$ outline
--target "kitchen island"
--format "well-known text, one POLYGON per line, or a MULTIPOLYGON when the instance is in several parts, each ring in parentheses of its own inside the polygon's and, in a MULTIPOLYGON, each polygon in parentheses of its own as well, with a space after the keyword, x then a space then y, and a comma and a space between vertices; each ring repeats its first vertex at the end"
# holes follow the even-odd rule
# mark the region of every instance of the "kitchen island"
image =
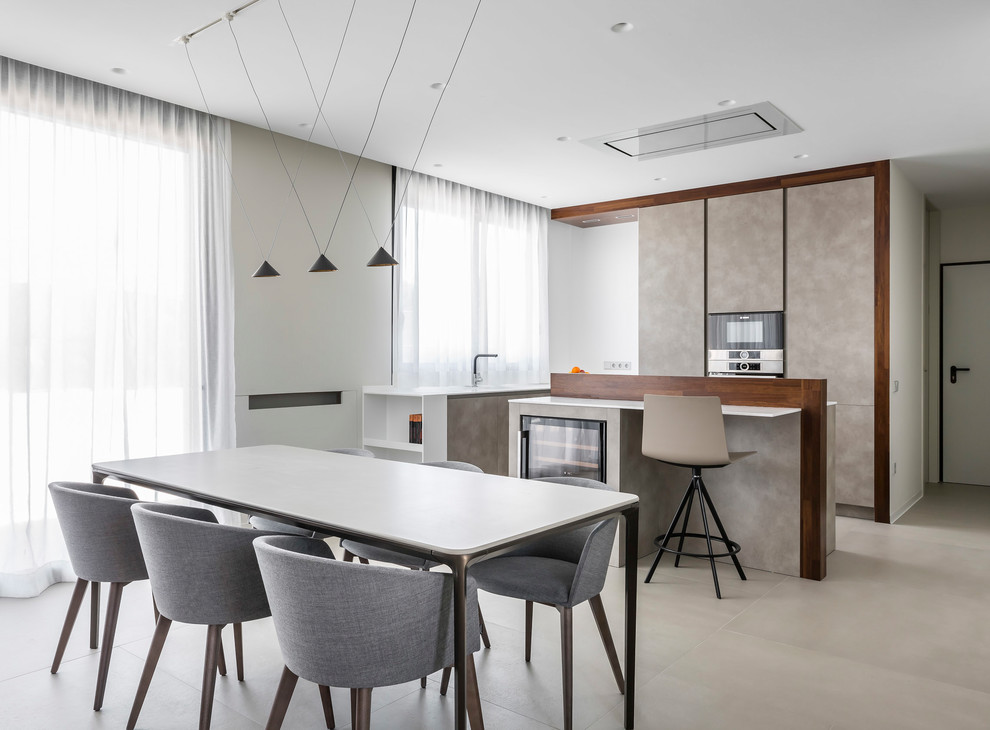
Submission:
POLYGON ((834 480, 835 404, 825 402, 824 382, 765 378, 707 378, 552 374, 550 397, 516 398, 509 401, 509 474, 519 475, 519 432, 522 415, 573 418, 605 422, 606 483, 640 497, 639 557, 655 553, 654 538, 666 530, 690 477, 690 470, 659 463, 641 454, 643 392, 691 395, 711 394, 721 396, 729 451, 758 451, 756 455, 726 468, 704 470, 705 481, 730 536, 743 547, 738 559, 747 567, 814 579, 825 577, 825 557, 835 546, 835 503, 834 480), (808 384, 820 384, 819 392, 808 384))

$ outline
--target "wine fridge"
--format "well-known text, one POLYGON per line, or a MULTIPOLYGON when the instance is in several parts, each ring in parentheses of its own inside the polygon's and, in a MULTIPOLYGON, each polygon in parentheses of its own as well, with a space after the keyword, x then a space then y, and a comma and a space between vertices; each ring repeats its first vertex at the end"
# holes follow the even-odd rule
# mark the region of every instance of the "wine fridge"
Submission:
POLYGON ((520 476, 524 478, 535 478, 561 476, 574 476, 605 481, 605 431, 607 424, 603 421, 524 415, 521 419, 520 442, 520 476))

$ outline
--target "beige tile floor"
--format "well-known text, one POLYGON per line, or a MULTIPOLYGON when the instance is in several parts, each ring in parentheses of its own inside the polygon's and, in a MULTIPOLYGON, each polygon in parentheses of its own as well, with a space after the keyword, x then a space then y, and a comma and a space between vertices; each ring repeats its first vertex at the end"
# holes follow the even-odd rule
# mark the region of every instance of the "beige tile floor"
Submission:
MULTIPOLYGON (((675 570, 666 558, 651 585, 640 587, 637 727, 686 729, 811 728, 849 730, 856 728, 990 728, 990 488, 930 484, 924 499, 893 527, 839 517, 836 553, 829 558, 827 580, 817 583, 750 570, 744 584, 729 566, 720 571, 724 600, 715 600, 707 564, 696 561, 675 570)), ((58 676, 48 669, 72 585, 60 583, 33 600, 0 599, 0 728, 123 728, 153 629, 148 585, 129 586, 125 593, 104 710, 94 714, 91 706, 98 656, 88 648, 86 626, 82 616, 58 676)), ((522 608, 520 603, 484 595, 482 600, 494 646, 476 657, 487 728, 532 730, 561 726, 557 613, 537 606, 533 660, 528 666, 522 659, 522 608)), ((138 725, 143 728, 193 728, 196 724, 204 629, 174 626, 138 725)), ((280 654, 270 620, 245 626, 246 682, 227 677, 218 681, 213 728, 263 728, 281 668, 280 654)), ((575 611, 575 728, 621 729, 622 707, 588 609, 575 611)), ((436 675, 425 692, 416 682, 374 691, 373 727, 422 730, 452 727, 452 697, 439 697, 436 675)), ((323 728, 316 687, 299 682, 284 728, 323 728)), ((616 569, 609 577, 604 600, 621 651, 622 575, 616 569)), ((332 691, 339 728, 345 728, 349 715, 346 690, 332 691)), ((639 565, 643 577, 651 561, 639 565)))

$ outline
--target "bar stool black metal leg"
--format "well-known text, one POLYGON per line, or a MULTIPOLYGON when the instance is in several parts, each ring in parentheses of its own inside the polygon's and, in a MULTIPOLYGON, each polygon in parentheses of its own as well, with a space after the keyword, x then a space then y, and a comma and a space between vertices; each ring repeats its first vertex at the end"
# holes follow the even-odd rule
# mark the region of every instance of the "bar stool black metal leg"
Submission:
POLYGON ((730 556, 739 575, 741 580, 747 580, 746 576, 736 555, 735 551, 732 550, 732 544, 728 537, 726 532, 712 501, 703 480, 700 480, 700 489, 702 496, 707 503, 713 519, 725 544, 730 551, 730 556))
POLYGON ((688 531, 688 526, 696 489, 695 481, 693 478, 688 491, 689 496, 685 511, 684 518, 676 554, 674 566, 679 568, 679 562, 682 556, 680 554, 683 550, 685 535, 688 531))
POLYGON ((664 551, 663 549, 667 544, 675 530, 677 523, 692 492, 690 486, 682 498, 681 502, 666 532, 656 557, 646 578, 645 582, 650 583, 664 551))
POLYGON ((717 598, 721 599, 720 589, 718 580, 717 569, 708 524, 704 500, 699 498, 699 509, 701 513, 708 550, 710 563, 713 576, 714 585, 717 598))

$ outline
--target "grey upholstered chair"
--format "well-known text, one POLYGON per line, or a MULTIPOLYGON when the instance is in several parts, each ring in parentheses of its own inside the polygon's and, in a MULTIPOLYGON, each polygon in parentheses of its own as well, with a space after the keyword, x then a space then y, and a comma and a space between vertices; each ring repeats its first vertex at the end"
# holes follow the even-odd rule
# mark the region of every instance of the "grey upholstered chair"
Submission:
MULTIPOLYGON (((438 562, 359 542, 345 539, 341 541, 341 547, 344 551, 343 559, 348 562, 354 561, 355 556, 362 563, 367 564, 371 560, 387 563, 418 570, 429 570, 440 565, 438 562)), ((483 473, 482 469, 470 463, 458 461, 436 461, 434 462, 424 462, 423 466, 429 466, 478 473, 483 473)), ((482 614, 479 607, 479 621, 482 638, 485 647, 490 649, 490 641, 482 614)), ((442 693, 446 693, 446 680, 442 685, 442 693)), ((444 680, 449 679, 449 672, 444 672, 444 680)), ((425 677, 422 684, 425 688, 425 677)))
MULTIPOLYGON (((600 594, 603 589, 617 523, 614 517, 599 523, 533 541, 508 554, 472 565, 469 573, 476 581, 481 590, 525 601, 525 661, 530 662, 532 637, 532 612, 534 602, 553 606, 559 611, 561 623, 564 730, 572 728, 573 702, 573 631, 572 608, 585 601, 589 602, 620 693, 624 693, 624 680, 600 594)), ((573 477, 550 477, 537 480, 586 488, 613 489, 608 485, 595 480, 573 477)))
MULTIPOLYGON (((218 524, 215 515, 208 510, 184 505, 143 503, 134 505, 132 512, 160 615, 127 724, 128 730, 134 729, 172 621, 208 626, 199 726, 203 730, 210 727, 217 670, 226 674, 220 640, 221 630, 227 624, 233 624, 238 681, 244 679, 241 628, 243 622, 267 617, 271 615, 252 542, 260 533, 255 530, 218 524)), ((321 691, 329 728, 333 725, 328 691, 321 691)))
POLYGON ((77 482, 52 482, 49 488, 77 582, 69 605, 51 669, 52 674, 57 673, 70 635, 87 587, 91 584, 91 648, 96 649, 98 644, 99 588, 101 582, 111 583, 109 593, 94 703, 94 711, 102 708, 123 587, 132 581, 146 580, 148 576, 130 509, 137 499, 135 492, 128 488, 77 482))
MULTIPOLYGON (((326 686, 351 688, 351 719, 354 730, 370 729, 371 695, 373 688, 404 683, 454 664, 453 603, 453 577, 442 574, 338 562, 324 541, 285 535, 257 538, 255 547, 285 665, 266 729, 280 729, 298 677, 326 686)), ((484 730, 473 655, 479 648, 477 625, 469 618, 476 615, 477 589, 469 578, 467 598, 468 633, 467 652, 468 714, 473 730, 484 730)))
POLYGON ((730 453, 727 448, 721 402, 717 396, 673 396, 645 394, 642 451, 645 456, 668 464, 691 468, 692 478, 665 534, 654 539, 659 551, 644 582, 650 582, 665 551, 675 554, 675 568, 682 555, 709 559, 717 598, 721 599, 715 557, 730 557, 741 579, 747 580, 736 554, 741 545, 729 539, 702 478, 702 468, 721 468, 757 453, 753 451, 730 453), (688 523, 696 494, 704 533, 689 532, 688 523), (684 537, 705 538, 707 553, 684 552, 684 537), (710 535, 706 505, 721 536, 710 535), (712 541, 724 543, 726 552, 714 553, 712 541), (674 537, 679 539, 677 550, 670 548, 668 544, 674 537), (683 513, 683 524, 678 532, 677 525, 683 513))
MULTIPOLYGON (((317 536, 312 530, 288 524, 253 514, 249 519, 251 526, 260 530, 311 537, 317 536)), ((361 448, 338 448, 327 450, 331 453, 335 453, 370 458, 375 458, 374 452, 361 448)))

